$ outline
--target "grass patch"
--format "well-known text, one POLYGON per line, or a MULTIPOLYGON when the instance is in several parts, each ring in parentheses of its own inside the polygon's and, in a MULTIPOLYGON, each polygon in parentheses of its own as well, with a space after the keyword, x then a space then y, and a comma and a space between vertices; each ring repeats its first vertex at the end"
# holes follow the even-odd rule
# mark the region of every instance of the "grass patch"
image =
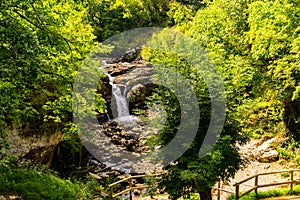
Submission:
POLYGON ((282 172, 279 174, 283 177, 289 177, 290 175, 290 173, 288 172, 282 172))
MULTIPOLYGON (((246 195, 239 199, 242 200, 251 200, 267 198, 273 197, 286 196, 296 194, 300 194, 300 185, 296 185, 293 187, 293 191, 292 192, 288 186, 288 188, 284 188, 274 189, 268 191, 262 192, 261 193, 259 190, 258 195, 257 197, 254 192, 252 192, 246 195)), ((231 195, 227 200, 235 200, 235 195, 231 195)))
POLYGON ((0 166, 0 190, 2 195, 18 195, 24 199, 37 200, 47 199, 48 200, 56 199, 57 200, 80 199, 93 199, 92 189, 85 185, 78 183, 73 183, 69 180, 60 179, 55 175, 48 172, 42 172, 31 169, 14 169, 4 166, 0 166))
POLYGON ((189 196, 191 197, 185 198, 183 197, 178 200, 199 200, 200 198, 199 194, 198 193, 194 193, 189 196))

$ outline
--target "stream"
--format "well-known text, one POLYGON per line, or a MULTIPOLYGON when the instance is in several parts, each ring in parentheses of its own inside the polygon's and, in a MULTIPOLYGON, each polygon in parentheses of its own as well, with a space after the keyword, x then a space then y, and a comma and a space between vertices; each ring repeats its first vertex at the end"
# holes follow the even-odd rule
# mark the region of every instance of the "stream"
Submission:
POLYGON ((114 82, 115 78, 106 71, 105 68, 106 67, 111 66, 104 60, 102 60, 102 62, 104 66, 99 68, 101 69, 100 70, 104 71, 105 75, 109 78, 109 84, 111 85, 112 89, 113 101, 115 105, 116 109, 116 113, 114 110, 113 113, 114 119, 119 118, 124 118, 129 117, 130 119, 129 106, 126 96, 127 90, 127 89, 125 85, 115 84, 114 82))
MULTIPOLYGON (((108 177, 121 177, 130 174, 134 175, 138 174, 162 172, 162 166, 159 164, 153 164, 146 160, 139 159, 142 155, 147 155, 151 150, 146 144, 147 139, 158 131, 149 126, 147 121, 141 120, 138 116, 130 114, 130 104, 127 97, 132 94, 132 91, 138 88, 129 86, 136 85, 135 81, 140 78, 143 82, 152 72, 145 62, 137 63, 125 63, 121 62, 116 64, 110 64, 103 60, 103 65, 98 69, 103 71, 107 77, 106 80, 106 88, 110 88, 111 92, 109 95, 110 101, 105 100, 110 103, 109 113, 106 113, 107 120, 96 125, 96 130, 92 139, 92 144, 102 148, 88 149, 83 145, 83 151, 73 159, 69 151, 70 147, 65 143, 57 148, 52 163, 52 168, 59 172, 65 177, 82 177, 88 173, 97 178, 100 184, 105 185, 108 177), (124 151, 137 159, 132 161, 124 156, 124 151), (121 72, 115 73, 111 68, 119 70, 125 69, 121 72)), ((148 91, 150 87, 144 87, 148 91)), ((121 197, 126 199, 126 196, 121 197)))
MULTIPOLYGON (((146 155, 150 148, 145 145, 146 139, 149 135, 153 134, 153 130, 148 127, 146 123, 134 115, 130 115, 129 102, 128 104, 127 96, 128 92, 133 92, 127 89, 126 84, 119 83, 115 83, 116 77, 113 76, 105 70, 112 65, 102 60, 103 65, 99 70, 103 70, 109 79, 109 83, 112 89, 112 112, 113 118, 107 122, 99 125, 95 138, 93 143, 99 147, 100 146, 105 150, 101 152, 97 150, 93 153, 98 155, 97 159, 107 167, 127 173, 148 173, 161 170, 161 166, 159 164, 155 165, 147 161, 138 158, 141 156, 146 155), (130 160, 134 157, 136 158, 133 163, 130 160), (107 137, 100 137, 104 135, 107 137), (129 155, 128 159, 126 155, 129 155)), ((119 80, 120 82, 120 76, 118 76, 119 80)), ((142 65, 137 67, 143 67, 142 65)))

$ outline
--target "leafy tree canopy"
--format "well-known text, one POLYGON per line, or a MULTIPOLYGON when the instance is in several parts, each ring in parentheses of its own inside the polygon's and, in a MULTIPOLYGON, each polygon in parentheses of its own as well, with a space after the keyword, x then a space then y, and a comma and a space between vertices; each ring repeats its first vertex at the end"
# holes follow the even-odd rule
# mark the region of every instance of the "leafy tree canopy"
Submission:
POLYGON ((95 38, 92 28, 85 19, 87 12, 82 4, 69 1, 44 0, 40 1, 18 0, 11 1, 2 1, 0 4, 0 38, 1 42, 0 47, 0 89, 1 93, 0 102, 0 123, 2 136, 4 136, 4 129, 12 124, 17 125, 23 130, 27 130, 32 133, 37 134, 41 132, 50 132, 56 129, 62 129, 68 127, 65 131, 74 131, 72 123, 72 84, 76 75, 76 71, 80 68, 81 62, 95 44, 93 41, 95 38))
MULTIPOLYGON (((211 68, 211 64, 205 55, 201 55, 201 49, 196 49, 195 41, 183 39, 180 34, 178 35, 169 31, 164 31, 154 37, 147 48, 143 49, 143 57, 155 65, 158 72, 164 74, 162 80, 167 78, 166 73, 161 65, 174 70, 190 81, 191 86, 197 97, 199 108, 198 112, 200 113, 199 125, 195 139, 182 156, 172 165, 167 167, 168 173, 163 178, 160 184, 162 188, 166 187, 166 190, 174 200, 182 196, 189 196, 192 192, 200 193, 201 198, 206 199, 211 198, 210 189, 220 178, 225 180, 234 175, 243 163, 234 144, 243 140, 242 136, 238 134, 239 127, 236 121, 229 112, 226 118, 222 133, 216 144, 208 154, 199 158, 199 152, 200 148, 208 147, 212 144, 204 144, 204 138, 207 136, 211 118, 217 121, 222 117, 213 118, 217 111, 212 108, 211 102, 211 98, 218 102, 221 102, 222 92, 215 96, 211 92, 209 87, 218 87, 218 78, 211 68)), ((165 125, 156 138, 156 142, 163 146, 168 144, 175 136, 178 131, 181 120, 184 114, 192 115, 196 108, 191 105, 185 105, 179 104, 178 100, 179 96, 175 96, 173 90, 169 90, 164 87, 159 87, 149 99, 150 104, 155 105, 160 104, 164 106, 167 117, 165 125), (191 108, 187 114, 182 109, 183 105, 191 108)), ((183 88, 182 80, 172 77, 165 80, 172 83, 177 88, 183 88)), ((186 130, 185 134, 189 134, 189 128, 194 122, 183 122, 188 124, 183 128, 186 130)), ((216 122, 213 132, 217 132, 217 126, 221 125, 216 122)), ((182 95, 187 96, 184 92, 182 95)), ((186 144, 177 144, 180 145, 188 145, 186 144)), ((187 135, 182 137, 188 137, 187 135)))
POLYGON ((85 0, 86 6, 88 9, 88 20, 91 24, 95 30, 94 33, 97 37, 98 41, 103 41, 108 38, 118 33, 135 28, 142 27, 147 27, 158 26, 163 27, 168 24, 168 17, 166 13, 169 10, 168 5, 171 0, 85 0))
POLYGON ((190 26, 188 34, 197 40, 207 49, 222 73, 227 86, 227 96, 229 108, 234 108, 237 112, 237 118, 243 126, 243 131, 247 133, 260 135, 265 134, 283 134, 290 133, 295 136, 299 135, 299 113, 299 93, 299 1, 251 1, 247 0, 243 1, 231 1, 230 3, 220 0, 212 2, 206 9, 199 10, 193 21, 188 25, 190 26))
MULTIPOLYGON (((259 1, 251 0, 233 1, 217 0, 212 2, 206 1, 207 7, 199 9, 195 17, 182 17, 185 10, 174 12, 177 20, 177 28, 193 38, 207 50, 211 58, 222 74, 226 89, 227 105, 227 118, 223 133, 214 149, 205 158, 199 159, 197 153, 202 141, 200 137, 178 161, 168 169, 168 174, 162 182, 162 186, 166 188, 169 194, 175 198, 193 192, 200 192, 201 196, 205 195, 207 188, 211 187, 220 176, 225 179, 231 176, 238 169, 240 161, 239 156, 235 148, 235 142, 240 139, 238 135, 257 135, 268 134, 272 136, 290 134, 299 138, 299 70, 299 21, 299 2, 291 0, 259 1), (180 184, 177 180, 183 180, 180 184)), ((155 63, 161 62, 169 67, 173 67, 193 81, 193 67, 184 62, 184 55, 177 57, 167 52, 162 52, 155 50, 145 51, 145 58, 155 63)), ((178 108, 169 112, 168 122, 165 128, 161 131, 159 141, 165 144, 172 138, 178 124, 178 108)), ((206 113, 201 119, 206 125, 210 115, 207 94, 199 92, 206 87, 197 75, 195 87, 203 109, 201 113, 206 113)), ((175 100, 158 99, 168 105, 176 104, 175 100)), ((171 96, 164 93, 170 93, 162 88, 157 92, 166 96, 171 96)), ((198 136, 205 133, 206 129, 199 128, 198 136)), ((154 98, 148 99, 153 102, 158 100, 154 98)), ((206 195, 205 199, 210 198, 206 195)))

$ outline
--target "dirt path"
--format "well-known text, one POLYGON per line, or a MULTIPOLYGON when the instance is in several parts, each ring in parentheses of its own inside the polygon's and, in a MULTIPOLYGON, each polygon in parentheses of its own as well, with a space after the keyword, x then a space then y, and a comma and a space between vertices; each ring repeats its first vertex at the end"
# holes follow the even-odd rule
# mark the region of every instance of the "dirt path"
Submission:
MULTIPOLYGON (((279 162, 263 163, 258 162, 255 158, 251 157, 253 151, 255 151, 255 144, 258 141, 251 141, 250 143, 241 147, 241 153, 247 157, 250 157, 250 163, 244 168, 240 170, 236 173, 235 177, 230 180, 227 184, 222 183, 221 188, 234 192, 235 190, 234 184, 251 176, 255 175, 259 173, 279 171, 287 170, 289 166, 279 164, 279 162)), ((272 183, 285 182, 290 180, 290 176, 282 176, 280 173, 272 175, 266 175, 259 177, 258 181, 259 185, 268 184, 272 183)), ((246 191, 250 189, 254 186, 254 178, 244 183, 240 187, 240 191, 246 191)), ((276 186, 260 188, 257 190, 261 191, 265 191, 276 188, 282 187, 286 187, 289 185, 279 185, 281 186, 276 186)), ((226 192, 221 192, 221 200, 226 200, 230 194, 226 192)), ((300 179, 300 174, 295 172, 294 179, 300 179)), ((217 191, 213 191, 216 196, 217 191)), ((299 199, 300 200, 300 197, 296 197, 299 199)))

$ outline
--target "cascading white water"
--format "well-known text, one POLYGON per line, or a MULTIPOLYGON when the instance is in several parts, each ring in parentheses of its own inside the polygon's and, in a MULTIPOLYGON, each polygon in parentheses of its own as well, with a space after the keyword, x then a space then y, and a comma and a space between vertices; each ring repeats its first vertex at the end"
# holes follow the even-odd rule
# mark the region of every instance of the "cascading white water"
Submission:
POLYGON ((119 118, 131 115, 129 113, 129 108, 126 96, 126 89, 123 85, 124 89, 123 93, 120 86, 116 84, 112 84, 112 93, 115 100, 117 111, 117 117, 119 118))
MULTIPOLYGON (((109 79, 109 83, 112 87, 112 94, 115 102, 116 108, 117 113, 115 114, 118 115, 113 117, 116 118, 120 118, 128 116, 130 116, 129 109, 129 107, 126 96, 126 89, 125 85, 114 84, 114 81, 115 77, 112 77, 109 73, 105 72, 109 79), (123 90, 122 92, 122 88, 124 88, 123 90)), ((107 64, 105 60, 102 60, 103 64, 106 66, 110 65, 108 64, 107 64)))

